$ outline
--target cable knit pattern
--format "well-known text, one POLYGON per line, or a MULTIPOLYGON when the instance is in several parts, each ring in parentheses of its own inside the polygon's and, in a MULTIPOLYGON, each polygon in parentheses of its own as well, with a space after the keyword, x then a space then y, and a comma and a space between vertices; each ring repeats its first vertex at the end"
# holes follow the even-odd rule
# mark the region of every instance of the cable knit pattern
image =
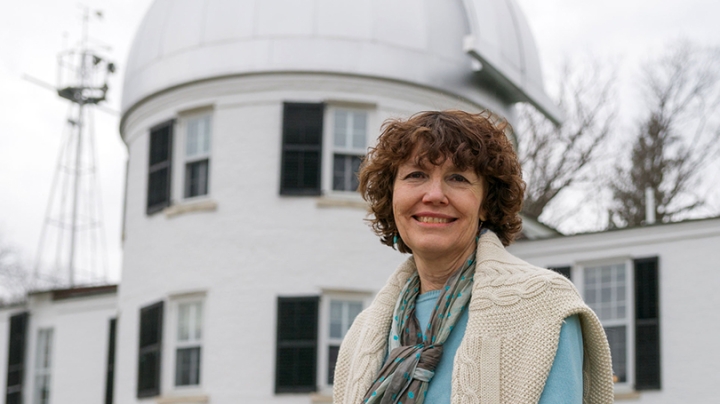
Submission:
MULTIPOLYGON (((613 403, 613 386, 609 347, 602 327, 596 316, 582 301, 571 282, 561 275, 531 265, 509 254, 494 233, 488 231, 479 240, 476 258, 475 278, 466 331, 454 359, 451 402, 461 404, 492 403, 533 404, 538 402, 555 356, 563 319, 574 314, 579 314, 584 341, 583 384, 584 404, 613 403)), ((359 404, 380 369, 386 353, 386 344, 395 304, 403 285, 415 270, 415 261, 411 257, 394 273, 370 306, 357 317, 341 346, 335 371, 334 404, 359 404)))

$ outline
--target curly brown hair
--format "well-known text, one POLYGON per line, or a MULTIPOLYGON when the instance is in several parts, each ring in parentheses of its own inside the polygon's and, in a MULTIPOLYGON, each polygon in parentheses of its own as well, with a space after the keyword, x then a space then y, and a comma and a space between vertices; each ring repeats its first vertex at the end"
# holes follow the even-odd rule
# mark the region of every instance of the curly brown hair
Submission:
MULTIPOLYGON (((395 235, 399 236, 394 217, 392 204, 394 183, 399 166, 405 162, 415 153, 418 166, 428 162, 434 165, 442 165, 449 157, 455 166, 462 170, 472 168, 487 183, 486 194, 481 205, 486 216, 483 226, 495 232, 505 246, 510 245, 520 231, 522 223, 519 213, 522 206, 525 187, 518 158, 506 133, 513 131, 508 123, 487 111, 477 114, 456 110, 420 112, 407 119, 392 119, 385 122, 376 146, 371 148, 361 166, 359 174, 359 190, 366 201, 370 203, 371 216, 368 220, 373 230, 380 238, 382 243, 392 247, 395 235)), ((396 249, 405 253, 412 253, 409 247, 399 238, 396 249)))

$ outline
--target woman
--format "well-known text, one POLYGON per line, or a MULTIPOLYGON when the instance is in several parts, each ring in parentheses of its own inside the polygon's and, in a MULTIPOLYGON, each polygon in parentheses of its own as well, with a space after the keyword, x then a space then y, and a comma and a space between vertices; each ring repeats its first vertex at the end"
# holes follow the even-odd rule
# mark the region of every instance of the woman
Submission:
POLYGON ((356 318, 341 347, 335 372, 334 395, 335 404, 383 403, 609 403, 614 400, 609 349, 601 324, 567 279, 551 271, 532 266, 504 251, 521 229, 520 212, 524 189, 519 163, 505 132, 507 125, 493 123, 489 113, 475 115, 460 111, 424 112, 407 119, 386 122, 376 147, 371 149, 360 171, 360 190, 372 209, 371 226, 384 244, 413 255, 394 273, 371 305, 356 318))

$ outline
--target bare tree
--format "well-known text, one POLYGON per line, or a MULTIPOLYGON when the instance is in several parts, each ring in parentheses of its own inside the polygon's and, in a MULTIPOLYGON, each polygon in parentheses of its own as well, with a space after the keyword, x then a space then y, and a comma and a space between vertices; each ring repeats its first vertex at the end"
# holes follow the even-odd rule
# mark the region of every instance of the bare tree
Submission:
POLYGON ((630 164, 619 160, 615 165, 615 174, 610 181, 610 188, 613 196, 609 227, 639 226, 646 220, 646 192, 651 192, 654 200, 654 214, 657 221, 666 222, 676 220, 703 205, 705 199, 696 191, 701 175, 708 164, 718 157, 720 149, 720 122, 713 120, 720 105, 720 57, 717 49, 699 48, 686 42, 680 42, 669 48, 666 54, 644 65, 642 83, 647 109, 637 126, 637 131, 630 154, 630 164))
MULTIPOLYGON (((520 106, 518 132, 518 150, 527 186, 523 209, 523 215, 537 219, 545 211, 547 206, 561 193, 579 182, 589 180, 592 176, 589 169, 599 156, 599 150, 609 137, 616 112, 616 105, 614 101, 615 87, 615 74, 612 69, 596 60, 580 63, 566 63, 562 70, 558 94, 558 104, 565 117, 563 126, 556 126, 530 106, 520 106)), ((560 223, 549 223, 555 225, 560 223)))
POLYGON ((14 248, 0 239, 0 304, 4 301, 12 301, 22 299, 29 290, 31 286, 31 279, 30 274, 26 267, 23 263, 19 252, 14 248))

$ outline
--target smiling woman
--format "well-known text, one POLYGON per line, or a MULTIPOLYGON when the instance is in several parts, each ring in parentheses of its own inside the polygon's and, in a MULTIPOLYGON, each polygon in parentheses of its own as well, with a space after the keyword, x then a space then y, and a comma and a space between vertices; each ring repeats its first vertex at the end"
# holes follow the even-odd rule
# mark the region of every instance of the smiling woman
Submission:
POLYGON ((476 403, 609 403, 614 401, 609 349, 601 324, 566 278, 546 269, 534 267, 504 251, 521 229, 520 211, 524 188, 518 159, 506 134, 512 128, 491 113, 473 114, 460 111, 423 112, 405 120, 386 121, 376 147, 370 150, 359 174, 359 189, 371 206, 370 224, 382 243, 412 255, 390 278, 371 306, 357 316, 340 349, 335 372, 334 403, 476 403))

